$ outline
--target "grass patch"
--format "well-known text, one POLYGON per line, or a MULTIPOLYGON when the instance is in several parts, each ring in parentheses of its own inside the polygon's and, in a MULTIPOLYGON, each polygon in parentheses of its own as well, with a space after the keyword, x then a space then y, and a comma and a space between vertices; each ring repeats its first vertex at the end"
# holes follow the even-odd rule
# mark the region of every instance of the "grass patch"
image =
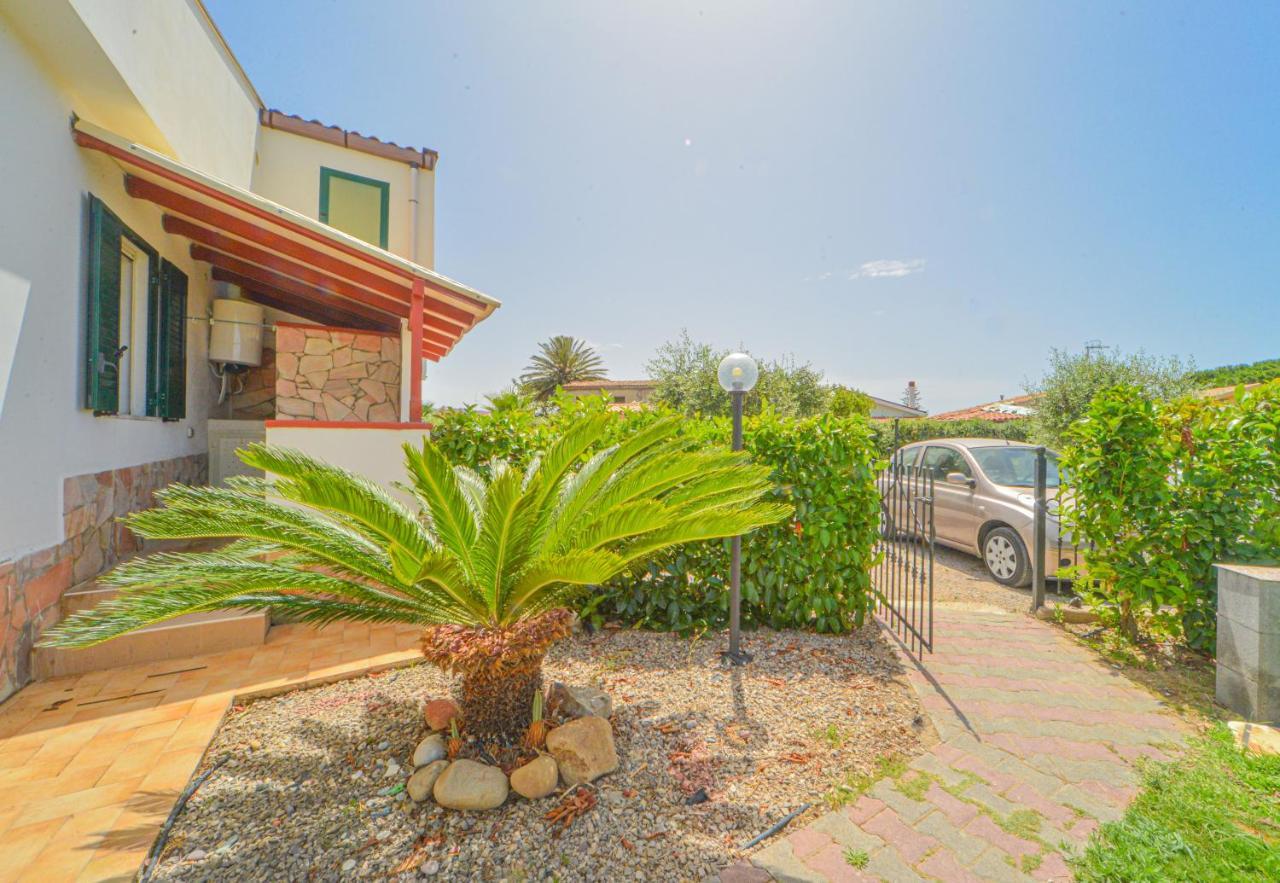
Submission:
POLYGON ((1042 854, 1024 854, 1021 859, 1020 864, 1020 868, 1023 873, 1029 874, 1038 869, 1043 861, 1042 854))
POLYGON ((1105 823, 1095 832, 1083 854, 1073 862, 1078 881, 1252 880, 1280 880, 1280 757, 1241 752, 1234 744, 1230 732, 1220 723, 1205 737, 1194 742, 1182 758, 1166 763, 1144 764, 1142 790, 1119 821, 1105 823))
POLYGON ((1037 839, 1041 826, 1042 817, 1037 811, 1029 809, 1020 809, 1012 812, 1005 818, 995 817, 998 826, 1006 832, 1026 840, 1033 840, 1037 839))
POLYGON ((910 799, 917 802, 923 801, 932 779, 924 774, 919 774, 909 779, 904 776, 897 779, 894 784, 894 789, 910 799))
POLYGON ((864 850, 859 849, 847 848, 843 854, 845 862, 852 867, 859 869, 865 868, 869 861, 869 854, 864 850))
POLYGON ((830 748, 834 750, 843 747, 846 741, 846 736, 834 722, 829 724, 824 728, 818 729, 812 734, 815 740, 823 742, 830 748))
POLYGON ((845 774, 842 780, 829 789, 823 797, 824 802, 832 809, 837 809, 855 801, 876 782, 885 777, 897 779, 901 777, 907 768, 905 759, 896 754, 882 757, 878 760, 875 770, 870 774, 851 772, 845 774))

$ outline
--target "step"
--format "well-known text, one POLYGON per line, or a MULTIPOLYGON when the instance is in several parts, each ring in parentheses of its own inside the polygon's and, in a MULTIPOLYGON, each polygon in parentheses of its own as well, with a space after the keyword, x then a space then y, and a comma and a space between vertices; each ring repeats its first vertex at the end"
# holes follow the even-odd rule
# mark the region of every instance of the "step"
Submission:
MULTIPOLYGON (((226 651, 263 644, 269 627, 269 615, 260 611, 221 610, 189 614, 133 632, 92 647, 80 649, 37 647, 32 651, 32 672, 38 680, 145 663, 178 659, 226 651)), ((98 589, 93 592, 108 592, 113 590, 98 589)))

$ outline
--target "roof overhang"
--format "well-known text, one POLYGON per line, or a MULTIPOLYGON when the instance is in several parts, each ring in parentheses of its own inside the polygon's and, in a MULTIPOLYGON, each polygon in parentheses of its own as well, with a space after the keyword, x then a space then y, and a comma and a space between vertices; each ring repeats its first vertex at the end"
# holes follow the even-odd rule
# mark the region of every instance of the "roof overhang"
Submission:
POLYGON ((373 330, 399 331, 402 319, 411 320, 414 289, 422 294, 422 355, 435 361, 447 354, 463 335, 499 307, 500 302, 481 292, 244 189, 235 187, 81 119, 73 124, 74 139, 82 147, 107 154, 123 167, 128 195, 159 205, 165 231, 191 240, 191 258, 211 264, 214 279, 238 285, 247 298, 312 321, 373 330))

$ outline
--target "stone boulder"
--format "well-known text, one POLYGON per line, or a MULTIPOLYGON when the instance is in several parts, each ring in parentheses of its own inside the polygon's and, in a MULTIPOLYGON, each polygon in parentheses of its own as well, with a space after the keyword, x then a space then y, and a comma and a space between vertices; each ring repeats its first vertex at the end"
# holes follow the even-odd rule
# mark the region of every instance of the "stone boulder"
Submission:
POLYGON ((424 710, 425 722, 430 729, 437 731, 449 729, 450 721, 457 717, 461 721, 461 712, 456 703, 449 699, 436 699, 427 703, 424 710))
POLYGON ((448 760, 435 760, 420 768, 410 777, 406 786, 406 790, 412 800, 419 803, 426 801, 432 794, 434 786, 438 778, 449 765, 448 760))
POLYGON ((558 783, 559 770, 555 759, 547 755, 541 755, 510 773, 510 784, 512 789, 526 799, 535 800, 549 795, 554 791, 558 783))
POLYGON ((592 782, 601 776, 615 771, 619 765, 609 720, 595 716, 587 716, 569 722, 550 731, 546 740, 546 749, 556 760, 560 775, 569 786, 592 782))
POLYGON ((461 759, 450 763, 434 782, 433 793, 436 802, 445 807, 457 810, 488 810, 502 805, 508 796, 509 786, 506 775, 498 768, 467 759, 461 759))
POLYGON ((444 736, 438 733, 427 736, 419 743, 414 752, 412 760, 415 768, 423 767, 431 763, 445 758, 447 753, 444 736))
POLYGON ((560 682, 553 682, 548 692, 547 707, 553 713, 565 718, 575 719, 590 716, 594 716, 609 719, 612 714, 612 701, 609 694, 594 688, 582 686, 569 686, 560 682))

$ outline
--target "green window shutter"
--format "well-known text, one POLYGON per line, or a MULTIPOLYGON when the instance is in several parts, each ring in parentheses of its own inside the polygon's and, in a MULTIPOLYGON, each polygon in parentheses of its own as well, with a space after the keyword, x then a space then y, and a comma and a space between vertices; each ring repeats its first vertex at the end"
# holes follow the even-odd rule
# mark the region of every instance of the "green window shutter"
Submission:
POLYGON ((156 318, 152 324, 153 338, 149 343, 153 359, 155 381, 154 415, 167 420, 177 420, 185 418, 186 350, 186 313, 188 286, 188 278, 178 267, 166 260, 161 260, 157 309, 153 313, 156 318))
POLYGON ((99 414, 115 414, 118 410, 118 362, 123 354, 120 350, 120 283, 122 222, 97 198, 90 194, 88 250, 88 272, 85 407, 99 414))

